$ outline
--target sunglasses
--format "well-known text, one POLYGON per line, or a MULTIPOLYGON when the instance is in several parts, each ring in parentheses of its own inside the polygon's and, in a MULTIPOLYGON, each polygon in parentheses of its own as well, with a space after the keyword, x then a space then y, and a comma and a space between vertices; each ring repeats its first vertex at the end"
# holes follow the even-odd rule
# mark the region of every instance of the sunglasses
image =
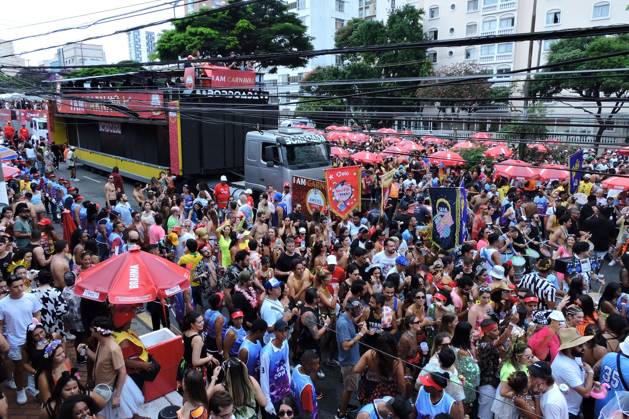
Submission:
POLYGON ((425 299, 425 296, 423 295, 415 295, 415 299, 425 299))
POLYGON ((282 410, 278 411, 278 416, 281 417, 285 416, 290 417, 292 417, 294 414, 295 413, 291 410, 282 410))

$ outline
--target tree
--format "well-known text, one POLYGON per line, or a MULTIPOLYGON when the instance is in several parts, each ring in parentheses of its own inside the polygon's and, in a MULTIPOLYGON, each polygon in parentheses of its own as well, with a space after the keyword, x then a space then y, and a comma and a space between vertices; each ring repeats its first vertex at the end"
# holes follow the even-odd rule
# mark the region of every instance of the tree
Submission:
MULTIPOLYGON (((315 97, 335 97, 357 94, 343 99, 346 115, 363 124, 391 125, 393 116, 384 112, 418 111, 418 101, 404 99, 412 95, 418 82, 394 83, 383 82, 368 84, 302 85, 302 92, 315 97), (373 96, 365 94, 371 90, 385 90, 390 88, 391 91, 373 96)), ((304 77, 304 82, 311 83, 332 80, 382 79, 401 77, 412 77, 430 75, 432 65, 427 61, 424 49, 400 50, 356 53, 352 52, 340 56, 341 65, 335 66, 319 67, 304 77)), ((391 11, 386 23, 373 20, 353 19, 338 31, 335 37, 335 47, 346 48, 420 41, 424 39, 422 23, 423 12, 409 5, 391 11)), ((331 113, 328 122, 343 120, 343 114, 331 113)), ((311 99, 305 98, 304 102, 311 103, 311 99)), ((331 110, 324 105, 321 109, 331 110)), ((336 104, 332 108, 336 108, 340 105, 336 104)))
MULTIPOLYGON (((478 79, 471 82, 438 82, 439 85, 417 89, 417 96, 431 98, 444 98, 435 102, 435 106, 439 109, 439 112, 446 112, 447 108, 451 108, 453 114, 461 111, 465 111, 469 113, 477 111, 480 104, 489 103, 483 99, 492 99, 492 86, 487 79, 478 79)), ((444 77, 468 76, 475 75, 481 75, 485 72, 476 64, 464 62, 441 68, 435 71, 435 76, 444 77)), ((438 84, 433 81, 428 84, 438 84)))
POLYGON ((113 67, 88 67, 70 72, 67 76, 68 78, 89 77, 105 75, 110 75, 140 71, 145 70, 143 67, 139 66, 137 62, 132 60, 124 60, 119 62, 113 67))
MULTIPOLYGON (((215 57, 219 55, 226 57, 233 53, 237 55, 257 55, 278 53, 277 57, 257 61, 256 65, 275 71, 278 65, 293 68, 303 67, 307 62, 308 58, 281 56, 288 51, 312 51, 311 38, 306 35, 306 28, 297 15, 288 11, 288 6, 279 0, 269 0, 208 14, 205 8, 198 13, 174 22, 175 29, 163 31, 156 45, 157 56, 162 60, 173 60, 196 53, 201 57, 215 57)), ((229 0, 232 4, 238 0, 229 0)))
POLYGON ((513 123, 504 125, 501 130, 506 134, 507 139, 517 142, 519 158, 522 160, 526 157, 527 151, 527 144, 546 139, 548 131, 544 124, 546 121, 546 107, 541 103, 537 102, 529 106, 526 118, 521 119, 513 123))
POLYGON ((597 128, 594 145, 597 150, 601 142, 603 133, 613 125, 613 118, 622 110, 629 87, 629 77, 624 73, 606 72, 599 75, 590 74, 584 75, 578 73, 580 71, 592 69, 602 69, 625 68, 629 67, 629 56, 625 54, 619 56, 599 59, 578 63, 570 63, 571 60, 593 57, 616 52, 628 51, 629 47, 629 35, 584 38, 564 39, 552 45, 548 63, 553 64, 564 62, 568 62, 549 69, 546 71, 577 71, 573 77, 565 74, 555 75, 548 74, 544 71, 536 75, 531 86, 531 93, 543 96, 555 95, 565 91, 571 91, 587 101, 585 105, 581 106, 566 102, 565 104, 581 110, 592 116, 596 123, 597 128), (613 98, 612 102, 603 102, 603 98, 613 98))

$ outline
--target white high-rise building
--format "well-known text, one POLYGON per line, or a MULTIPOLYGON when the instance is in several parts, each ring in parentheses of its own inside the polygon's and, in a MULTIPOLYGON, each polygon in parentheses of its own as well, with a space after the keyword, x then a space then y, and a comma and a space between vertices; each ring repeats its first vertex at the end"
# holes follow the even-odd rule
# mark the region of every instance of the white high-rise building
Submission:
POLYGON ((106 59, 104 50, 102 45, 81 43, 72 43, 74 44, 65 45, 57 50, 57 55, 60 65, 87 65, 106 64, 106 59))
POLYGON ((135 30, 127 33, 129 53, 130 60, 141 62, 150 61, 150 55, 155 51, 156 37, 156 32, 135 30))
MULTIPOLYGON (((18 55, 14 55, 14 47, 13 42, 9 42, 0 40, 0 56, 8 56, 0 59, 0 65, 7 65, 24 66, 26 61, 18 55)), ((20 70, 16 69, 6 68, 1 71, 8 75, 14 75, 20 70)))

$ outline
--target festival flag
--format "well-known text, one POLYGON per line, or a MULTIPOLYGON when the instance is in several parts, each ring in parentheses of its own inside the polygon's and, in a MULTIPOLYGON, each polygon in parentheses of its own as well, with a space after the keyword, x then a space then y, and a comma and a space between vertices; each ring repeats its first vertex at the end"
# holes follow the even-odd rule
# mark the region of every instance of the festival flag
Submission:
POLYGON ((361 202, 361 166, 349 166, 347 167, 341 167, 326 169, 325 174, 326 187, 328 202, 330 210, 341 218, 346 219, 353 210, 360 210, 361 202))
POLYGON ((583 150, 581 149, 569 157, 570 183, 570 193, 573 194, 577 192, 580 181, 584 173, 581 170, 583 166, 584 157, 583 156, 583 150))
POLYGON ((467 225, 469 216, 468 212, 467 191, 466 193, 464 178, 462 178, 461 183, 459 188, 460 190, 460 196, 461 208, 462 210, 460 232, 458 245, 462 245, 467 238, 467 225))
POLYGON ((429 188, 429 192, 432 208, 433 217, 432 232, 432 241, 442 250, 450 250, 456 247, 460 238, 461 220, 461 209, 460 188, 455 187, 453 188, 429 188))
POLYGON ((382 215, 384 213, 384 209, 390 195, 390 190, 396 170, 395 169, 381 175, 380 178, 382 191, 381 196, 381 204, 380 209, 382 215))
POLYGON ((291 190, 293 209, 296 204, 301 204, 303 213, 307 220, 312 220, 313 213, 316 211, 323 213, 327 213, 326 190, 326 186, 324 181, 320 180, 311 179, 299 176, 293 176, 291 190))

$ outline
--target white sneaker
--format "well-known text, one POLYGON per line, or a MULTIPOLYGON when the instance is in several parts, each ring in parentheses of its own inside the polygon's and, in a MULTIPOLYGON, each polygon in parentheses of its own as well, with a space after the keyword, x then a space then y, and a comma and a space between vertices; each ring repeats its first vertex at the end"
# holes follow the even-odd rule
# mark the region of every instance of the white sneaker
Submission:
POLYGON ((608 263, 608 267, 609 265, 610 267, 615 265, 616 264, 616 260, 614 259, 613 259, 608 263))
POLYGON ((27 397, 26 393, 24 389, 16 391, 16 398, 17 404, 22 405, 26 404, 27 402, 27 397))
POLYGON ((14 380, 15 379, 10 379, 5 382, 5 386, 8 388, 15 390, 17 389, 16 384, 14 380))
POLYGON ((29 386, 27 387, 26 388, 26 393, 33 398, 37 397, 38 396, 40 392, 35 387, 29 386))
POLYGON ((72 178, 69 180, 77 182, 81 180, 78 178, 72 178))

